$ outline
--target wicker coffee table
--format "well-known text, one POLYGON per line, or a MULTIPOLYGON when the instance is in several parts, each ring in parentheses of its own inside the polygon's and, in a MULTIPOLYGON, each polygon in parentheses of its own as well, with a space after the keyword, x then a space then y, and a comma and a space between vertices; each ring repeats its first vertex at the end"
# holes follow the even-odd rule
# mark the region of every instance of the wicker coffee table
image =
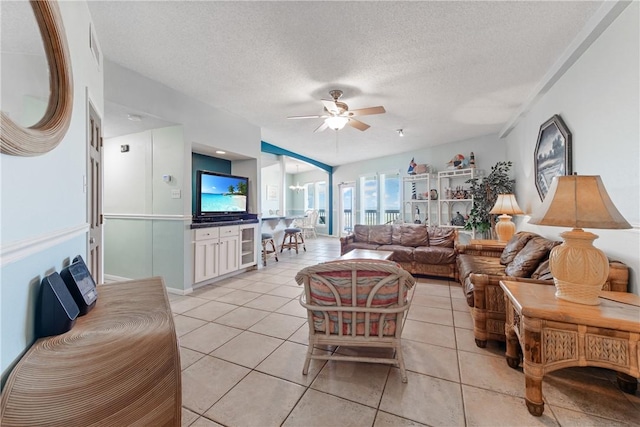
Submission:
POLYGON ((519 282, 503 281, 499 283, 505 294, 506 314, 505 330, 507 341, 506 359, 509 366, 516 369, 519 363, 518 343, 523 353, 523 370, 525 375, 527 408, 532 415, 541 416, 544 410, 542 394, 542 380, 545 374, 563 368, 577 366, 594 366, 616 370, 619 387, 625 392, 635 394, 638 384, 636 378, 640 377, 639 357, 640 353, 640 297, 633 294, 601 291, 600 304, 595 306, 572 303, 555 297, 556 288, 552 286, 519 282))
POLYGON ((360 249, 355 249, 339 257, 338 260, 351 260, 355 259, 372 260, 386 260, 390 259, 393 254, 393 251, 376 250, 360 249))

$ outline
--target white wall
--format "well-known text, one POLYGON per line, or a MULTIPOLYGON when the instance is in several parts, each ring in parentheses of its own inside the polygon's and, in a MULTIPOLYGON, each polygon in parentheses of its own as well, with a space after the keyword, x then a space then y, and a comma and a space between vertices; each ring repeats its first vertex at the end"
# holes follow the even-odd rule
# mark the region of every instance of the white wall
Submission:
MULTIPOLYGON (((86 143, 88 107, 86 97, 87 91, 99 115, 103 113, 103 75, 89 50, 88 29, 92 22, 86 2, 58 2, 66 33, 73 73, 74 92, 72 117, 69 129, 59 146, 47 154, 34 157, 20 157, 0 155, 1 198, 1 271, 0 275, 1 333, 0 365, 4 376, 34 340, 35 305, 40 282, 44 276, 54 271, 60 271, 69 260, 80 253, 86 260, 87 238, 87 200, 83 184, 87 171, 87 156, 86 143)), ((2 62, 2 75, 5 66, 2 62)))
POLYGON ((105 218, 104 234, 105 274, 112 278, 138 279, 156 275, 163 276, 166 286, 181 291, 191 286, 191 280, 185 281, 185 277, 191 277, 191 266, 185 263, 185 251, 191 254, 190 247, 184 244, 184 234, 191 234, 188 226, 191 222, 191 215, 183 215, 183 199, 190 190, 191 181, 184 173, 183 126, 172 126, 104 140, 104 200, 103 207, 105 218), (123 145, 129 145, 129 152, 120 152, 123 145), (180 198, 173 198, 173 191, 180 191, 180 198), (168 183, 163 180, 164 174, 172 177, 168 183))
MULTIPOLYGON (((533 155, 540 125, 555 114, 560 114, 573 136, 573 170, 582 175, 600 175, 613 202, 625 218, 635 227, 631 230, 590 230, 601 237, 593 243, 610 257, 625 262, 631 269, 631 291, 639 295, 638 277, 640 270, 640 150, 640 64, 639 2, 632 2, 558 81, 530 110, 517 124, 506 138, 508 158, 516 162, 516 183, 519 205, 528 213, 535 211, 541 204, 533 179, 533 155)), ((523 217, 519 228, 536 232, 555 239, 566 228, 530 226, 523 217)))

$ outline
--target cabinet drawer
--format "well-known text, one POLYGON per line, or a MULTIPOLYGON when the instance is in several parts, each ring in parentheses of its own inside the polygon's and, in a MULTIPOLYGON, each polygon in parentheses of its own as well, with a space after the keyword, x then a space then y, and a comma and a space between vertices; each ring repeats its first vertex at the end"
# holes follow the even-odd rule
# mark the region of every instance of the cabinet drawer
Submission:
POLYGON ((215 227, 211 228, 196 229, 195 232, 195 240, 197 241, 210 239, 219 237, 219 228, 215 227))
POLYGON ((219 237, 237 236, 239 233, 239 227, 237 226, 226 226, 224 227, 219 227, 219 237))

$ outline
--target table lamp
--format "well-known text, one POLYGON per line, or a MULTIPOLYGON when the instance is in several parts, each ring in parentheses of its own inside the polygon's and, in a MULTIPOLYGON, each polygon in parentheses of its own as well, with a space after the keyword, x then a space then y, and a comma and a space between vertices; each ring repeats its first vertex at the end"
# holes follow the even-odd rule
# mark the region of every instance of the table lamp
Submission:
POLYGON ((492 214, 499 214, 499 221, 495 226, 495 230, 498 236, 498 240, 501 242, 508 242, 515 233, 516 229, 515 225, 511 220, 511 215, 519 215, 524 213, 518 205, 514 194, 499 194, 495 204, 489 213, 492 214))
POLYGON ((598 235, 585 231, 581 228, 612 229, 627 229, 631 227, 613 204, 599 176, 586 176, 572 175, 554 177, 549 190, 540 208, 534 213, 529 221, 530 224, 571 227, 572 231, 567 231, 560 234, 564 242, 552 250, 550 256, 550 268, 556 288, 555 297, 580 304, 595 305, 599 304, 598 296, 609 274, 609 264, 606 254, 592 245, 598 235))

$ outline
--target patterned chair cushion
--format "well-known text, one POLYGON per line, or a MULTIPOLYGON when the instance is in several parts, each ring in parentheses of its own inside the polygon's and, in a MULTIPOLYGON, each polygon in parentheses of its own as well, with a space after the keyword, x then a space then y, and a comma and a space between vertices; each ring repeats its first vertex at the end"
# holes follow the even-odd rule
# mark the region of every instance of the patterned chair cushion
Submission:
MULTIPOLYGON (((337 295, 321 280, 313 277, 310 281, 311 303, 321 306, 352 306, 352 273, 349 271, 321 272, 317 274, 336 288, 337 295)), ((383 279, 390 274, 374 271, 358 271, 356 280, 357 306, 362 307, 367 306, 367 299, 373 288, 383 279)), ((378 308, 386 308, 398 306, 398 281, 397 279, 382 286, 376 293, 369 307, 378 308)), ((326 323, 324 313, 319 311, 313 311, 314 330, 318 332, 326 332, 326 323)), ((382 325, 383 335, 394 335, 396 327, 395 315, 388 314, 382 325)), ((328 311, 330 333, 338 334, 339 318, 337 311, 328 311)), ((353 321, 352 313, 343 312, 342 334, 351 334, 353 321)), ((378 335, 381 313, 371 313, 369 334, 378 335)), ((356 313, 356 335, 364 335, 366 328, 364 313, 356 313)), ((407 296, 405 291, 404 300, 406 301, 407 296)))

